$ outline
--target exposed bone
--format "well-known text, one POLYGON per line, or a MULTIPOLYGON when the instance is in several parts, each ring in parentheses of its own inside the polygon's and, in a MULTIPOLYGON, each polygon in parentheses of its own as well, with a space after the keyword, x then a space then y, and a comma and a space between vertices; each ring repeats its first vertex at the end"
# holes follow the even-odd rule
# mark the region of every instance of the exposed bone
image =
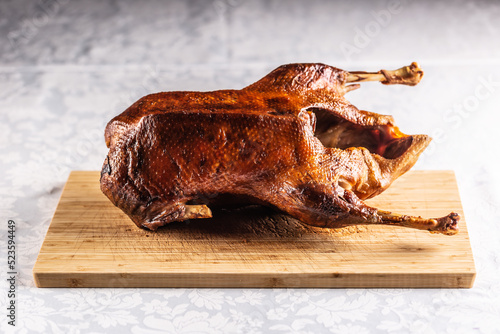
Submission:
POLYGON ((186 219, 208 218, 212 218, 212 213, 209 207, 205 205, 185 205, 185 212, 184 214, 186 219))
POLYGON ((456 235, 459 231, 458 224, 460 217, 457 213, 453 212, 446 216, 439 218, 433 218, 427 219, 419 217, 404 215, 394 214, 390 212, 378 210, 377 214, 382 218, 382 224, 401 226, 430 231, 432 233, 438 233, 448 235, 456 235))
MULTIPOLYGON (((350 72, 347 76, 347 83, 351 83, 369 81, 379 81, 384 84, 400 84, 413 86, 419 83, 423 75, 423 71, 422 71, 417 63, 413 62, 412 64, 393 71, 387 70, 381 70, 375 73, 373 72, 366 72, 360 71, 350 72)), ((358 88, 358 85, 346 86, 350 88, 346 91, 349 91, 358 88)))

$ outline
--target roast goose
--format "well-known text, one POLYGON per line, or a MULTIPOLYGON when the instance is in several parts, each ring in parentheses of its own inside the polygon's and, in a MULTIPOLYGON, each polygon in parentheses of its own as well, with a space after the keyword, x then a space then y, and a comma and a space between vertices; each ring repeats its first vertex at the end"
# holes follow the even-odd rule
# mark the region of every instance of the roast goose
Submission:
POLYGON ((393 181, 412 167, 431 139, 426 135, 406 135, 397 128, 392 117, 358 109, 345 99, 344 94, 359 87, 358 81, 379 81, 385 84, 416 85, 424 74, 416 63, 393 71, 382 70, 375 73, 346 71, 320 63, 281 65, 260 80, 240 90, 223 90, 208 92, 183 91, 158 93, 145 96, 110 121, 105 130, 105 140, 109 150, 101 172, 101 189, 111 202, 125 212, 137 226, 153 230, 170 222, 212 217, 210 206, 228 203, 257 204, 273 207, 309 225, 332 228, 355 224, 385 224, 402 226, 450 235, 458 233, 459 214, 452 213, 444 217, 431 219, 387 212, 366 205, 363 201, 379 194, 390 186, 393 181))

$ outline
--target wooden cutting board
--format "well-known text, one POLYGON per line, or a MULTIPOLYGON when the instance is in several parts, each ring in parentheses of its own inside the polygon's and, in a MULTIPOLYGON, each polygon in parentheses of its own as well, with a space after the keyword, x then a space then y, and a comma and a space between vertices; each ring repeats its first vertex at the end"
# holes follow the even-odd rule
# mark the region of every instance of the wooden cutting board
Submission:
POLYGON ((99 189, 99 172, 74 171, 69 177, 33 270, 37 287, 295 287, 312 287, 457 288, 471 288, 475 277, 475 267, 454 173, 450 171, 412 171, 401 177, 385 192, 367 203, 385 210, 427 217, 439 217, 456 210, 462 217, 459 234, 455 236, 438 235, 423 231, 390 226, 361 226, 338 229, 323 229, 304 226, 296 220, 261 207, 218 212, 216 218, 173 223, 154 232, 137 228, 128 217, 110 203, 99 189))

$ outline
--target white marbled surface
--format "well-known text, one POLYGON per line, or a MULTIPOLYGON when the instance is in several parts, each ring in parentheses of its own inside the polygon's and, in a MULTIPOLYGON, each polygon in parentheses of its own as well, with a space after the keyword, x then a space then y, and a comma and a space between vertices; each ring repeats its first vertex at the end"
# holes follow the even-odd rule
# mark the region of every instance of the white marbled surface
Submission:
POLYGON ((26 333, 292 333, 500 333, 500 218, 498 125, 500 120, 500 2, 493 1, 278 1, 222 0, 208 1, 90 1, 53 0, 49 1, 0 1, 0 173, 0 210, 1 302, 0 332, 26 333), (404 133, 430 133, 435 139, 415 168, 424 169, 454 169, 457 176, 478 273, 473 289, 317 289, 35 289, 31 270, 70 170, 99 170, 107 152, 102 134, 106 122, 144 94, 164 90, 207 90, 244 87, 282 63, 319 61, 350 70, 374 70, 399 67, 418 60, 426 74, 417 87, 384 86, 372 83, 349 95, 349 99, 362 109, 392 114, 404 133), (15 329, 7 324, 7 220, 16 221, 18 250, 17 321, 15 329))

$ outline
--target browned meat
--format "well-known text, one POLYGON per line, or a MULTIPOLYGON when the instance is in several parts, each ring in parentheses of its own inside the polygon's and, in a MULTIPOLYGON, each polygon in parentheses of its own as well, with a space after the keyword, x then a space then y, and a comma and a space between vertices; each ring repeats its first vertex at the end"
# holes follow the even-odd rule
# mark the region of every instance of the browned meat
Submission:
POLYGON ((173 221, 211 217, 210 205, 233 202, 272 206, 312 226, 337 227, 352 224, 392 224, 447 234, 457 234, 459 216, 455 213, 435 219, 397 215, 367 206, 361 201, 381 193, 398 177, 410 169, 431 140, 427 135, 405 135, 394 126, 392 117, 359 110, 344 98, 345 93, 360 86, 354 82, 374 80, 387 84, 416 85, 423 74, 417 63, 394 71, 381 71, 377 73, 348 72, 322 64, 293 64, 281 66, 257 82, 241 90, 225 90, 210 92, 163 92, 143 97, 107 125, 105 133, 106 144, 110 149, 101 173, 101 189, 112 202, 126 213, 139 226, 154 230, 173 221))

